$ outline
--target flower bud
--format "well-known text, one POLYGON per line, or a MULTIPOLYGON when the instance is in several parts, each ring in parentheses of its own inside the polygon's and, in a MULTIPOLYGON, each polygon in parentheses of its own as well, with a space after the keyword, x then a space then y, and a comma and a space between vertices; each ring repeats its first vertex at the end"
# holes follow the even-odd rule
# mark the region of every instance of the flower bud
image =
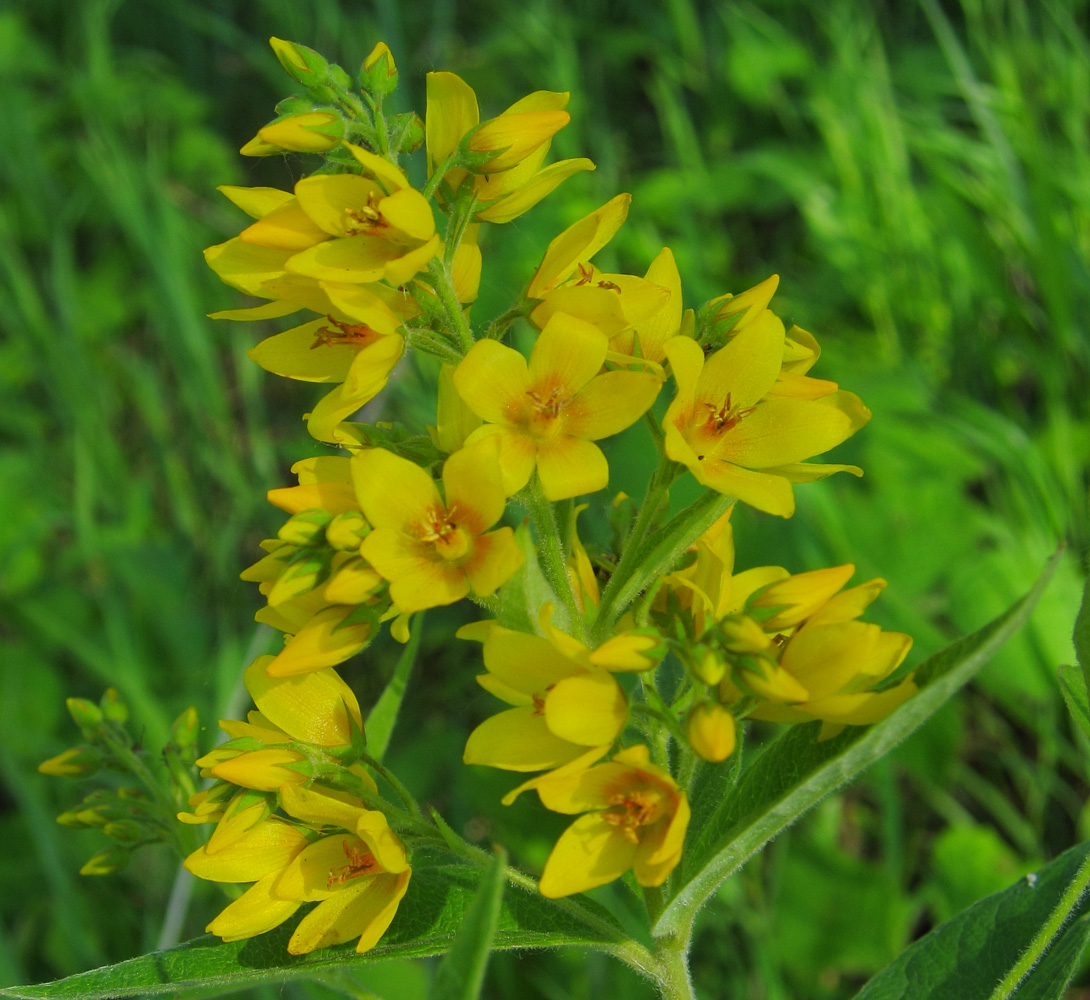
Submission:
POLYGON ((413 152, 423 144, 425 139, 425 128, 424 123, 416 113, 407 113, 395 116, 390 121, 392 135, 395 137, 398 152, 406 154, 413 152))
POLYGON ((686 727, 687 736, 694 751, 699 757, 710 762, 720 762, 727 759, 734 751, 736 744, 736 726, 734 718, 722 705, 712 702, 705 702, 694 707, 689 714, 686 727))
POLYGON ((395 91, 398 81, 398 73, 392 53, 386 43, 379 42, 363 62, 359 78, 361 88, 369 92, 376 98, 380 100, 395 91))
POLYGON ((700 682, 710 686, 717 684, 722 680, 726 672, 726 665, 720 657, 713 651, 705 648, 698 648, 688 661, 689 669, 700 682))
POLYGON ((291 517, 278 531, 278 537, 283 541, 299 546, 320 545, 325 538, 324 531, 326 526, 332 519, 332 514, 328 511, 321 508, 314 508, 299 512, 291 517))
POLYGON ((199 718, 195 707, 190 706, 181 713, 174 722, 172 728, 172 741, 179 750, 190 749, 196 745, 199 729, 199 718))
POLYGON ((100 700, 100 708, 105 718, 115 723, 124 724, 129 719, 129 712, 128 707, 117 690, 111 687, 106 690, 100 700))
POLYGON ((314 110, 281 118, 258 130, 257 136, 240 149, 240 153, 249 156, 265 156, 286 151, 301 152, 321 152, 337 146, 344 137, 344 122, 339 114, 325 110, 314 110))
POLYGON ((736 618, 729 618, 722 621, 719 626, 723 639, 723 644, 728 651, 741 654, 754 654, 762 652, 772 644, 771 638, 756 621, 746 615, 736 618))
POLYGON ((111 874, 125 868, 132 852, 127 848, 119 847, 111 847, 94 855, 80 868, 80 875, 102 875, 111 874))
POLYGON ((335 549, 348 552, 358 552, 360 544, 371 529, 362 514, 357 511, 346 511, 339 514, 327 525, 325 537, 327 542, 335 549))
POLYGON ((330 75, 329 63, 317 52, 303 45, 274 37, 269 40, 275 55, 284 69, 292 78, 310 88, 327 81, 330 75))
POLYGON ((135 843, 146 838, 148 832, 144 825, 130 819, 122 819, 106 823, 102 828, 104 833, 111 838, 120 842, 130 844, 135 843))
POLYGON ((90 734, 103 723, 103 714, 99 707, 92 702, 86 699, 72 697, 65 701, 72 718, 79 727, 90 734))
POLYGON ((104 757, 100 751, 92 747, 83 746, 69 749, 54 757, 39 764, 38 769, 40 773, 55 776, 68 777, 87 776, 96 772, 103 765, 104 757))

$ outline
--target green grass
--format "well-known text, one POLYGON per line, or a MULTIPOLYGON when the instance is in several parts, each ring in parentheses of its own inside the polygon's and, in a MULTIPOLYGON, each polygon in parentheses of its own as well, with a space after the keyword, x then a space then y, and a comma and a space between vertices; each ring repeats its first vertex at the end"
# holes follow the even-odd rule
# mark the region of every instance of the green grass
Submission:
MULTIPOLYGON (((803 488, 795 520, 738 516, 740 562, 806 568, 842 560, 891 582, 878 608, 884 624, 913 633, 920 656, 983 622, 1019 595, 1061 539, 1069 554, 1030 626, 962 697, 861 785, 825 805, 728 884, 702 918, 696 973, 708 995, 754 998, 845 997, 914 935, 1086 835, 1087 747, 1066 718, 1054 671, 1065 660, 1090 536, 1086 506, 1090 436, 1090 66, 1084 2, 876 5, 855 1, 637 5, 531 0, 524 4, 376 4, 369 15, 346 3, 51 0, 10 4, 0 15, 0 318, 0 732, 3 781, 0 974, 5 982, 42 980, 153 948, 175 870, 170 857, 150 855, 120 877, 90 881, 75 874, 99 840, 54 826, 74 787, 36 775, 34 766, 75 739, 62 698, 120 687, 154 748, 187 703, 211 726, 230 704, 253 634, 257 595, 236 577, 277 519, 262 491, 286 483, 289 462, 314 451, 297 418, 314 395, 268 376, 244 359, 257 334, 202 317, 239 299, 202 268, 200 248, 233 235, 242 220, 212 190, 217 183, 290 184, 302 168, 278 158, 245 163, 233 153, 266 120, 288 84, 264 42, 269 33, 298 40, 353 68, 380 37, 392 44, 401 70, 403 107, 423 108, 423 71, 445 67, 465 75, 490 115, 534 88, 572 90, 572 123, 555 142, 558 156, 590 155, 599 165, 516 223, 487 233, 480 317, 503 310, 551 235, 619 190, 634 192, 632 217, 601 263, 641 273, 663 244, 676 250, 690 306, 780 272, 779 312, 817 334, 827 352, 817 371, 864 395, 876 418, 844 451, 867 469, 867 478, 803 488)), ((457 764, 464 735, 492 706, 448 635, 458 616, 441 613, 389 756, 399 775, 465 830, 504 842, 519 860, 541 864, 557 826, 529 797, 505 811, 496 802, 510 782, 457 764), (427 733, 427 755, 406 733, 427 733)), ((614 965, 571 955, 498 956, 489 975, 493 995, 648 997, 648 988, 614 965)), ((366 702, 393 666, 384 645, 346 673, 366 702)), ((374 970, 373 989, 390 998, 419 992, 420 969, 374 970)), ((197 934, 218 902, 201 887, 183 932, 197 934)), ((288 997, 331 996, 327 988, 290 986, 288 997)), ((606 899, 633 906, 623 888, 606 899)))

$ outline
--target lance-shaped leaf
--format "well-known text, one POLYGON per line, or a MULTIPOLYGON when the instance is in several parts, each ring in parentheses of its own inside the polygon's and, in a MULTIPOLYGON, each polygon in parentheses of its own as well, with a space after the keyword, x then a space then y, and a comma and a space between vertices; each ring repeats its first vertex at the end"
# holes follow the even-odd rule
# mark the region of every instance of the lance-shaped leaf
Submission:
POLYGON ((933 1000, 1007 1000, 1059 1000, 1075 971, 1089 933, 1086 888, 1090 878, 1090 843, 1084 843, 1066 852, 1037 873, 1020 879, 1013 887, 983 899, 914 943, 864 987, 855 1000, 899 1000, 906 997, 933 1000))
POLYGON ((986 664, 998 649, 1026 621, 1056 566, 1058 555, 1052 559, 1030 592, 1009 610, 982 629, 929 658, 914 673, 921 690, 882 721, 869 727, 849 727, 837 737, 819 743, 817 737, 821 723, 795 726, 776 739, 745 768, 733 793, 719 804, 699 828, 691 828, 676 892, 652 928, 655 936, 684 932, 693 915, 719 885, 765 844, 825 796, 849 782, 915 730, 986 664))
POLYGON ((393 675, 367 717, 365 728, 368 754, 375 760, 381 762, 384 756, 395 726, 410 674, 416 658, 423 630, 423 613, 418 613, 410 626, 410 636, 396 664, 393 675))
POLYGON ((444 958, 438 969, 429 994, 429 1000, 476 1000, 480 995, 488 960, 498 928, 505 881, 506 852, 500 849, 482 878, 479 888, 451 950, 444 958))
MULTIPOLYGON (((333 969, 387 959, 436 955, 449 951, 465 921, 481 881, 481 871, 465 865, 423 866, 423 852, 415 853, 413 878, 393 924, 378 945, 365 955, 356 955, 353 942, 301 956, 288 955, 286 947, 297 919, 269 933, 247 940, 225 943, 206 935, 178 947, 40 985, 10 987, 0 991, 0 996, 55 1000, 104 1000, 121 997, 175 995, 190 990, 234 992, 257 984, 316 978, 333 969)), ((536 948, 575 945, 613 951, 632 946, 624 929, 601 907, 585 899, 554 902, 519 888, 503 896, 493 949, 536 948)))

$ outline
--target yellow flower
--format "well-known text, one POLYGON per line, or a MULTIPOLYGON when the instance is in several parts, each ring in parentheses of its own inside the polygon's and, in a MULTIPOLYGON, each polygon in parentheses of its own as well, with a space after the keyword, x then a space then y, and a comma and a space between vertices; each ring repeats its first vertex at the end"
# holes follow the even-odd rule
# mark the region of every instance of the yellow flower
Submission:
POLYGON ((442 470, 445 502, 431 476, 417 465, 381 448, 361 451, 351 461, 358 499, 373 529, 361 545, 361 554, 391 585, 389 594, 403 614, 454 602, 473 592, 484 597, 491 594, 517 570, 523 559, 510 527, 488 531, 503 515, 506 505, 494 444, 464 448, 447 459, 442 470))
POLYGON ((706 360, 698 343, 682 335, 670 341, 666 349, 679 388, 667 412, 664 423, 667 456, 688 466, 700 483, 768 512, 789 518, 794 512, 793 482, 811 481, 838 471, 862 472, 850 466, 806 465, 802 460, 830 449, 850 436, 869 420, 870 414, 856 395, 841 391, 816 399, 765 398, 780 373, 784 346, 784 324, 766 309, 723 347, 706 360))
POLYGON ((472 732, 464 749, 463 762, 516 771, 535 771, 560 767, 588 754, 599 758, 620 733, 627 718, 627 698, 610 672, 589 662, 589 650, 566 635, 561 646, 548 638, 515 631, 492 624, 485 629, 478 623, 459 630, 459 638, 480 638, 484 632, 484 662, 488 672, 476 678, 483 688, 514 707, 489 718, 472 732))
POLYGON ((562 834, 547 861, 538 887, 542 894, 551 898, 566 896, 611 882, 632 868, 638 884, 648 887, 661 885, 679 862, 691 812, 685 795, 667 771, 650 763, 646 746, 636 745, 617 754, 612 760, 579 772, 545 777, 536 781, 536 788, 543 804, 550 810, 569 814, 585 813, 562 834))
POLYGON ((646 372, 612 371, 600 374, 608 346, 606 336, 596 327, 560 312, 551 318, 532 349, 528 365, 522 354, 491 339, 476 342, 454 373, 454 383, 468 406, 488 423, 469 436, 468 445, 494 435, 499 441, 504 492, 509 496, 526 485, 536 467, 546 498, 558 500, 600 490, 608 484, 609 472, 605 456, 593 441, 614 435, 631 425, 651 406, 662 384, 657 376, 646 372))
MULTIPOLYGON (((502 115, 478 127, 479 111, 475 93, 461 78, 447 71, 427 75, 426 143, 429 177, 461 144, 466 135, 477 128, 467 144, 468 151, 480 153, 494 151, 498 154, 477 169, 473 182, 475 197, 484 206, 476 211, 477 220, 502 224, 519 217, 576 172, 595 169, 592 161, 583 158, 560 161, 542 169, 553 135, 571 119, 565 110, 569 94, 537 91, 510 106, 502 115)), ((446 171, 439 193, 441 203, 458 190, 468 175, 466 168, 458 167, 446 171)))
MULTIPOLYGON (((403 844, 390 830, 384 814, 343 799, 324 795, 317 791, 290 786, 281 790, 281 804, 288 814, 314 827, 336 827, 344 831, 323 836, 294 855, 265 890, 272 900, 320 903, 301 920, 287 946, 290 954, 304 954, 358 937, 356 953, 364 953, 375 946, 389 925, 408 886, 411 874, 403 844)), ((212 924, 209 931, 219 933, 212 924)))
POLYGON ((625 193, 616 196, 607 203, 573 224, 552 240, 527 289, 527 299, 542 299, 546 293, 571 276, 581 264, 586 265, 593 256, 609 242, 626 219, 632 195, 625 193))

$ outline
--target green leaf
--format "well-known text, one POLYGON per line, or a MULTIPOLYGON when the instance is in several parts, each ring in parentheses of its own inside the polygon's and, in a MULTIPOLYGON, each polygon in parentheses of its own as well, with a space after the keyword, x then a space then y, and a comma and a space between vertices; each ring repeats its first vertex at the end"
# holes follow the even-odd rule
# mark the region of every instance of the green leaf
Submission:
MULTIPOLYGON (((467 918, 483 877, 478 870, 465 865, 422 866, 423 852, 417 852, 412 880, 391 927, 378 945, 364 956, 357 956, 351 943, 301 956, 290 956, 285 949, 297 919, 260 937, 228 944, 206 935, 177 947, 41 985, 9 987, 0 991, 0 996, 57 1000, 97 1000, 135 996, 156 996, 194 989, 236 991, 256 984, 315 978, 329 970, 387 959, 436 955, 449 951, 467 918)), ((554 947, 568 945, 609 949, 627 942, 627 935, 605 910, 588 900, 554 902, 518 888, 503 896, 493 949, 554 947)))
POLYGON ((481 992, 488 960, 498 928, 505 883, 506 852, 501 848, 482 877, 480 886, 451 949, 439 966, 429 994, 429 1000, 477 1000, 481 992))
POLYGON ((393 675, 366 719, 367 752, 375 760, 381 763, 394 729, 409 677, 418 651, 423 630, 423 615, 421 612, 410 624, 410 637, 397 662, 393 675))
POLYGON ((870 727, 847 727, 839 736, 820 743, 817 738, 821 723, 795 726, 772 742, 742 773, 733 794, 721 802, 702 824, 691 826, 678 882, 681 888, 660 915, 652 931, 657 936, 680 932, 716 887, 765 844, 825 796, 846 784, 915 730, 972 677, 1027 619, 1056 566, 1058 555, 1052 559, 1030 592, 1008 611, 976 633, 962 639, 926 660, 914 673, 921 690, 882 721, 870 727))
POLYGON ((1084 586, 1082 601, 1076 619, 1073 634, 1073 640, 1076 652, 1076 657, 1081 668, 1084 680, 1084 689, 1090 689, 1090 578, 1088 578, 1084 586))
POLYGON ((1072 665, 1061 665, 1059 669, 1060 688, 1069 711, 1086 735, 1090 738, 1090 702, 1088 698, 1085 675, 1081 669, 1072 665))
POLYGON ((1027 876, 1006 890, 983 899, 908 947, 895 961, 866 984, 854 1000, 901 1000, 906 997, 933 1000, 963 1000, 970 997, 1000 1000, 1012 996, 1019 1000, 1058 1000, 1076 968, 1088 935, 1086 886, 1090 878, 1090 843, 1084 843, 1066 852, 1035 875, 1027 876))

